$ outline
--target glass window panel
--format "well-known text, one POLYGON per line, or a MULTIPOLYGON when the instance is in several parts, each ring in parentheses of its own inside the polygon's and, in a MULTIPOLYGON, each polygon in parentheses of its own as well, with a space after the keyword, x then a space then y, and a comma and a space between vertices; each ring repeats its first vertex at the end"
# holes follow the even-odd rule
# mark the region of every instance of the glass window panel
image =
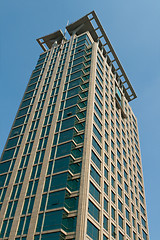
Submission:
POLYGON ((65 191, 59 191, 57 192, 49 193, 48 201, 47 205, 47 209, 51 209, 58 208, 64 206, 65 191))
POLYGON ((108 212, 108 202, 104 197, 104 210, 108 212))
POLYGON ((7 222, 9 221, 5 220, 4 219, 1 231, 1 237, 5 236, 4 235, 7 224, 7 222))
POLYGON ((57 147, 57 152, 56 157, 58 157, 66 155, 70 153, 71 151, 71 142, 67 142, 69 143, 62 144, 57 147))
POLYGON ((76 104, 79 98, 77 97, 79 96, 74 96, 76 97, 73 97, 67 100, 66 101, 65 107, 67 108, 68 107, 76 104))
POLYGON ((101 135, 95 126, 93 124, 93 131, 96 136, 101 143, 102 136, 101 135))
POLYGON ((99 238, 99 231, 88 219, 87 222, 87 232, 88 236, 89 236, 94 240, 100 239, 99 238))
POLYGON ((101 168, 101 162, 95 153, 92 151, 91 158, 92 160, 96 165, 100 170, 101 168))
POLYGON ((23 115, 27 114, 28 110, 29 107, 25 107, 27 108, 24 108, 20 110, 19 111, 17 117, 19 117, 23 115))
POLYGON ((75 144, 79 144, 83 142, 84 140, 84 134, 81 134, 76 136, 72 139, 77 143, 75 144))
POLYGON ((26 214, 28 206, 29 200, 29 198, 26 198, 24 204, 22 214, 26 214))
POLYGON ((64 130, 74 126, 75 118, 76 117, 73 117, 62 121, 61 131, 62 130, 64 130))
POLYGON ((100 193, 94 185, 90 182, 90 192, 93 197, 99 202, 100 202, 100 193))
POLYGON ((74 88, 70 90, 68 90, 67 97, 68 98, 78 94, 80 89, 81 88, 77 87, 75 88, 74 88))
POLYGON ((25 219, 25 217, 21 217, 20 220, 19 227, 17 233, 17 235, 21 235, 22 233, 24 223, 25 219))
POLYGON ((97 172, 93 167, 92 165, 91 168, 90 173, 93 179, 100 185, 100 181, 101 177, 100 176, 97 172))
POLYGON ((75 179, 71 180, 73 179, 69 180, 69 178, 67 182, 67 187, 70 189, 68 190, 75 191, 79 190, 80 180, 81 179, 75 179))
POLYGON ((9 202, 8 205, 7 211, 5 217, 6 218, 8 218, 9 217, 12 206, 13 202, 9 202))
POLYGON ((28 213, 32 213, 34 203, 35 197, 33 197, 30 199, 30 202, 29 206, 28 213))
POLYGON ((6 232, 5 237, 9 237, 9 236, 11 229, 13 221, 13 219, 10 219, 8 225, 6 232))
POLYGON ((107 186, 106 182, 104 182, 104 191, 108 196, 108 184, 107 186))
POLYGON ((7 144, 6 148, 10 148, 16 146, 18 141, 19 137, 15 137, 15 138, 10 139, 7 144))
POLYGON ((99 221, 99 209, 89 200, 88 208, 88 212, 97 220, 95 221, 99 221))
POLYGON ((53 173, 55 173, 63 171, 68 169, 69 165, 70 158, 68 157, 63 157, 65 158, 58 159, 55 161, 54 166, 53 173))
POLYGON ((119 214, 118 217, 119 225, 123 230, 123 219, 119 214))
POLYGON ((24 117, 21 117, 17 119, 16 120, 14 124, 14 128, 15 127, 24 123, 25 119, 26 116, 22 116, 24 117))
POLYGON ((108 231, 108 218, 107 217, 103 215, 103 228, 108 231))
POLYGON ((62 210, 59 211, 49 212, 48 211, 45 215, 44 223, 43 227, 43 231, 52 230, 56 229, 61 228, 62 214, 62 210))
POLYGON ((38 180, 37 179, 34 183, 33 192, 32 193, 33 195, 36 194, 38 184, 38 180))
POLYGON ((67 173, 63 173, 61 174, 60 174, 53 176, 52 177, 51 183, 50 190, 53 190, 65 187, 66 186, 67 178, 67 173))
POLYGON ((27 234, 28 233, 29 223, 30 225, 30 220, 31 216, 27 216, 25 223, 23 234, 27 234))
POLYGON ((96 112, 100 118, 101 120, 102 118, 102 114, 100 110, 99 109, 95 103, 94 108, 96 112))
POLYGON ((28 99, 28 100, 23 101, 20 107, 21 108, 25 107, 29 105, 30 105, 32 99, 28 99))
POLYGON ((100 122, 95 114, 94 115, 94 122, 96 123, 100 130, 102 130, 102 126, 101 122, 100 122))
POLYGON ((72 154, 74 158, 78 158, 82 157, 83 151, 83 147, 79 147, 81 148, 74 149, 71 151, 71 155, 72 154))
POLYGON ((6 161, 8 162, 0 163, 0 174, 7 172, 8 172, 11 162, 12 161, 6 161))
POLYGON ((92 144, 93 146, 99 154, 100 156, 101 154, 101 147, 100 146, 94 138, 92 136, 92 144))
POLYGON ((36 232, 40 232, 41 230, 43 218, 43 214, 39 214, 37 225, 36 232))
POLYGON ((98 106, 100 107, 101 110, 102 108, 102 104, 96 94, 95 96, 95 100, 97 104, 98 102, 98 106))
POLYGON ((12 137, 20 134, 22 129, 22 126, 16 128, 14 128, 11 133, 10 137, 12 137))
POLYGON ((72 139, 73 137, 73 129, 69 129, 71 130, 67 130, 65 131, 60 133, 59 139, 59 143, 65 142, 72 139))

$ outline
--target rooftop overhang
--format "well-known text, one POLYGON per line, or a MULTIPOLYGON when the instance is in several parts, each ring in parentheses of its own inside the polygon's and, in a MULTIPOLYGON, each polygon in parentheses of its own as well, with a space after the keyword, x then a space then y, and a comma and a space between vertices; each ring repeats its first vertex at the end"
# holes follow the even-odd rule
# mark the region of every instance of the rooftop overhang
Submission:
MULTIPOLYGON (((121 86, 128 101, 130 101, 136 98, 137 97, 135 92, 122 66, 109 40, 96 14, 93 10, 92 12, 91 12, 80 19, 69 25, 66 28, 68 32, 71 36, 75 33, 77 36, 83 34, 83 33, 88 31, 91 35, 93 39, 95 42, 99 42, 99 47, 100 47, 110 66, 112 66, 112 70, 116 77, 120 83, 121 86)), ((48 47, 50 49, 56 40, 59 45, 64 38, 66 40, 64 35, 62 31, 58 29, 58 31, 53 33, 37 39, 38 42, 44 51, 46 51, 48 47)))
POLYGON ((48 47, 48 49, 50 49, 55 41, 57 41, 57 44, 60 44, 61 43, 63 39, 65 39, 63 32, 60 30, 57 31, 53 33, 37 39, 37 41, 44 51, 46 51, 48 47))
POLYGON ((75 22, 71 24, 66 27, 67 30, 70 35, 74 34, 79 35, 87 31, 89 31, 94 41, 99 42, 99 45, 102 50, 103 48, 103 55, 108 57, 109 59, 109 64, 112 65, 113 71, 117 76, 117 77, 120 81, 125 93, 125 95, 128 101, 130 101, 136 98, 137 97, 135 92, 123 68, 111 44, 99 20, 95 12, 93 11, 91 12, 75 22))

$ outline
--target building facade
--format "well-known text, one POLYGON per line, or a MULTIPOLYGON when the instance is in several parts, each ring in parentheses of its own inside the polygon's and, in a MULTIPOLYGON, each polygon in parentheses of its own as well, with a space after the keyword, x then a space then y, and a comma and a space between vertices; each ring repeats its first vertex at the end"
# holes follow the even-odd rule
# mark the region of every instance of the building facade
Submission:
POLYGON ((129 103, 137 97, 134 90, 115 52, 94 11, 66 27, 70 37, 68 41, 61 30, 37 40, 44 52, 40 56, 31 76, 2 154, 0 165, 0 239, 45 240, 49 239, 104 240, 149 240, 144 190, 137 121, 129 103))

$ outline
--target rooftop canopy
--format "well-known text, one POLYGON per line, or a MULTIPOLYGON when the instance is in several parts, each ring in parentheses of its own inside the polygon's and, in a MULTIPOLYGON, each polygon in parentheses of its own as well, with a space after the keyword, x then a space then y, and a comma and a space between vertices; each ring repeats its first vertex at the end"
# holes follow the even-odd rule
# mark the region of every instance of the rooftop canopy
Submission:
MULTIPOLYGON (((94 41, 99 42, 99 46, 103 53, 104 57, 107 57, 107 61, 112 68, 113 73, 116 74, 116 77, 120 83, 123 88, 123 90, 128 101, 130 101, 136 98, 137 97, 135 92, 123 68, 111 44, 99 20, 95 12, 93 11, 88 14, 76 21, 76 22, 72 23, 66 27, 67 30, 70 35, 76 34, 77 36, 83 33, 89 31, 94 41)), ((38 42, 44 51, 47 51, 43 44, 46 44, 48 48, 52 48, 51 47, 54 41, 58 41, 56 42, 59 43, 65 38, 61 30, 41 38, 37 39, 38 42)))

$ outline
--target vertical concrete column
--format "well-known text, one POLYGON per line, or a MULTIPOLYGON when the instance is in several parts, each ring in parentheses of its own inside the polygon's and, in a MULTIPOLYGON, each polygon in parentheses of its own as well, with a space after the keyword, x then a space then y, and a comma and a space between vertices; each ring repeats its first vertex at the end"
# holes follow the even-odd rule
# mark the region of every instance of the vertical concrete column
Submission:
POLYGON ((88 96, 87 110, 86 119, 86 123, 84 141, 84 145, 82 163, 81 177, 80 188, 79 198, 78 211, 77 219, 76 236, 76 240, 86 240, 87 220, 88 205, 89 187, 90 166, 92 140, 93 122, 94 102, 95 87, 96 69, 96 62, 97 48, 97 44, 98 43, 94 42, 92 48, 91 65, 90 74, 90 78, 88 96))
MULTIPOLYGON (((102 126, 102 155, 101 172, 101 190, 100 203, 101 207, 100 214, 100 218, 99 220, 100 226, 99 239, 103 239, 103 217, 104 201, 104 174, 105 158, 104 160, 105 152, 105 99, 106 101, 105 96, 106 91, 105 84, 105 69, 106 61, 104 58, 103 67, 103 102, 102 100, 103 104, 102 126)), ((100 48, 99 51, 100 53, 100 48)), ((108 148, 109 150, 109 147, 108 148)))
MULTIPOLYGON (((71 53, 71 49, 73 42, 74 36, 72 36, 70 40, 69 46, 67 54, 63 72, 60 85, 57 99, 54 112, 52 121, 49 135, 45 153, 44 158, 43 164, 39 180, 39 182, 35 199, 33 210, 31 217, 31 219, 29 229, 27 236, 27 240, 29 240, 34 239, 34 235, 36 230, 36 223, 38 219, 38 215, 40 208, 41 199, 45 182, 45 178, 46 176, 49 163, 49 158, 52 148, 53 141, 56 128, 56 123, 58 119, 58 113, 60 109, 61 99, 62 99, 63 91, 67 73, 70 57, 71 53)), ((58 69, 59 60, 58 58, 57 61, 57 67, 58 69)), ((53 78, 55 78, 55 72, 53 72, 53 78)))

